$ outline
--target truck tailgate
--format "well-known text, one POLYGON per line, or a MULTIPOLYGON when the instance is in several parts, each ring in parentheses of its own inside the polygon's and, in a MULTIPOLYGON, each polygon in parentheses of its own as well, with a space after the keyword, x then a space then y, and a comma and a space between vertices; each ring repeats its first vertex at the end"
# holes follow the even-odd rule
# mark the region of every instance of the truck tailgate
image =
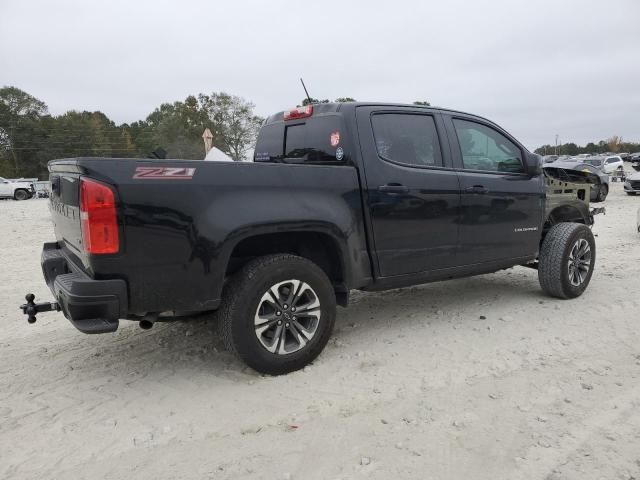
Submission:
MULTIPOLYGON (((76 172, 57 171, 50 174, 51 189, 50 206, 52 220, 54 227, 56 238, 61 245, 66 247, 78 256, 82 250, 81 217, 80 219, 79 196, 80 174, 76 172)), ((74 169, 71 165, 69 170, 74 169)))

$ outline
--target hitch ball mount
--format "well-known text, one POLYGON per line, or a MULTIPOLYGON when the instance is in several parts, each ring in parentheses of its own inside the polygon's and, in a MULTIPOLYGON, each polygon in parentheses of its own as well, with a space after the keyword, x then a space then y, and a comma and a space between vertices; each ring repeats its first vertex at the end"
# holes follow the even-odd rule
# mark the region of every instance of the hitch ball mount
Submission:
POLYGON ((60 311, 61 309, 60 305, 56 302, 50 302, 34 303, 35 295, 30 293, 25 296, 27 303, 22 305, 19 307, 24 314, 28 316, 28 323, 32 324, 36 322, 37 319, 36 316, 39 313, 53 311, 60 311))

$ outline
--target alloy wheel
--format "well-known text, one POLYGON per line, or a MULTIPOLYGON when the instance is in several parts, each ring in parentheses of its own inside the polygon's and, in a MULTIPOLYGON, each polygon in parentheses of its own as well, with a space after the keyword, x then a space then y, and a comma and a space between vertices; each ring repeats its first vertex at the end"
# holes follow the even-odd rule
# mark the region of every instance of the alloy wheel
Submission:
POLYGON ((291 354, 305 347, 314 336, 318 328, 321 315, 321 307, 319 299, 316 293, 310 285, 300 280, 292 279, 277 283, 269 288, 261 297, 254 317, 255 333, 262 346, 271 353, 282 355, 291 354))
POLYGON ((568 268, 569 280, 573 286, 579 286, 584 282, 587 277, 591 267, 591 261, 592 257, 591 248, 588 241, 583 238, 576 240, 570 252, 568 262, 568 268))

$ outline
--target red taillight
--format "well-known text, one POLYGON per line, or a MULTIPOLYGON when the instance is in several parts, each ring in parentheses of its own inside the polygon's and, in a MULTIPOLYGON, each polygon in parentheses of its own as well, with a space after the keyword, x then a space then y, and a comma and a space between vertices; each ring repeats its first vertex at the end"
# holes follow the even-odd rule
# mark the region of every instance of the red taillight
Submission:
POLYGON ((309 105, 300 107, 293 109, 284 112, 284 121, 289 120, 305 118, 312 116, 313 112, 313 105, 309 105))
POLYGON ((80 185, 80 210, 82 234, 85 251, 90 254, 112 254, 119 252, 119 237, 114 194, 112 189, 105 184, 86 178, 81 178, 80 185))

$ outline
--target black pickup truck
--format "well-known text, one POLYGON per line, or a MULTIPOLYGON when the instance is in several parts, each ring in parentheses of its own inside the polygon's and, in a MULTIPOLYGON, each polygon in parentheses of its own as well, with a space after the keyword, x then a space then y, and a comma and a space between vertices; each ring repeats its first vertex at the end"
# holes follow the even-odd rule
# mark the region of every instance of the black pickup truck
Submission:
POLYGON ((31 294, 22 309, 32 323, 40 311, 59 310, 83 333, 115 332, 121 319, 136 320, 145 328, 184 312, 214 311, 226 346, 255 370, 275 375, 302 368, 320 353, 331 335, 337 305, 347 306, 350 290, 381 290, 492 272, 522 264, 537 269, 543 291, 558 298, 577 298, 586 288, 594 270, 595 252, 588 182, 572 183, 542 172, 540 157, 532 154, 498 125, 475 115, 442 109, 394 104, 349 103, 312 105, 274 114, 266 120, 257 140, 254 162, 216 162, 165 160, 85 158, 50 161, 51 209, 57 241, 44 245, 41 262, 45 279, 56 301, 36 304, 31 294))

